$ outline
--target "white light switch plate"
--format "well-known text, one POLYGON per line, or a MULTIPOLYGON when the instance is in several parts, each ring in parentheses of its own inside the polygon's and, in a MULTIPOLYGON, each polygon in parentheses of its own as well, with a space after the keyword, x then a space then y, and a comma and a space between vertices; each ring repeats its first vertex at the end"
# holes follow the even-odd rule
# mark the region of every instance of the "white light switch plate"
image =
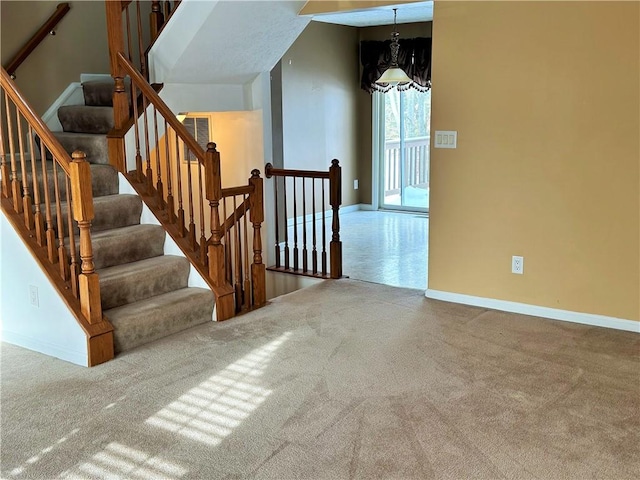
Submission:
POLYGON ((457 131, 435 131, 435 139, 434 148, 448 148, 453 149, 457 148, 457 131))

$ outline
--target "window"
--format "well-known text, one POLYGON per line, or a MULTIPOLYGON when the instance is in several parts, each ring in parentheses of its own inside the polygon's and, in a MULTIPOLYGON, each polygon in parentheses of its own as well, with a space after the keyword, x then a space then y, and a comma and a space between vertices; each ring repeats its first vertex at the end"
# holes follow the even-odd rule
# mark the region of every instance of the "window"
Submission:
MULTIPOLYGON (((208 142, 210 142, 209 116, 203 116, 201 117, 185 117, 182 123, 190 134, 194 137, 198 144, 206 151, 208 142)), ((186 145, 184 147, 184 161, 189 162, 196 161, 195 155, 190 151, 186 145)))

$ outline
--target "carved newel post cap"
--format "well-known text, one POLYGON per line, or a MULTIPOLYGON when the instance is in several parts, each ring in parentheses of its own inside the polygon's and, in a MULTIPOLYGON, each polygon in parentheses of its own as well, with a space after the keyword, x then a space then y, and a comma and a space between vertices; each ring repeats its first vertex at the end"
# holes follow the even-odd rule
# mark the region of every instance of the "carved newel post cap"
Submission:
POLYGON ((331 162, 332 166, 338 166, 339 164, 339 160, 337 159, 333 159, 331 162))
POLYGON ((78 162, 86 160, 86 155, 83 151, 77 150, 72 153, 72 160, 78 162))
POLYGON ((216 151, 217 145, 216 143, 212 142, 208 142, 207 145, 207 150, 210 151, 216 151))
POLYGON ((260 171, 257 169, 253 169, 251 172, 251 177, 254 178, 259 178, 260 176, 260 171))

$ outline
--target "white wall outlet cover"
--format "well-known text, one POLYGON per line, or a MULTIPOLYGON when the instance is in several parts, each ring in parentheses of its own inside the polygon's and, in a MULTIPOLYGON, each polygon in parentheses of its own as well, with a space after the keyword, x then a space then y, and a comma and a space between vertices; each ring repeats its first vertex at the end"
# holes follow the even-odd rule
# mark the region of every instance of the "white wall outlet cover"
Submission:
POLYGON ((453 149, 457 148, 457 131, 435 131, 435 137, 434 148, 446 148, 453 149))
POLYGON ((517 274, 523 274, 524 266, 524 258, 521 256, 512 256, 512 273, 517 274))

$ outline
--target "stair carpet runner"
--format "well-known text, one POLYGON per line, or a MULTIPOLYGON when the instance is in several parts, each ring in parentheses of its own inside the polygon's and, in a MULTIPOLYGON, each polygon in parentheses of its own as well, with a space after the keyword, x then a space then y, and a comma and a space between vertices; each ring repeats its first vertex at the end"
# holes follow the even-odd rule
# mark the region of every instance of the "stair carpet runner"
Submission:
POLYGON ((119 193, 119 181, 117 171, 109 164, 106 134, 114 127, 112 102, 113 82, 91 81, 83 83, 85 105, 62 106, 57 112, 63 131, 54 133, 67 152, 80 150, 86 153, 91 169, 95 216, 91 228, 95 268, 99 276, 103 315, 113 324, 115 353, 121 352, 205 322, 212 320, 214 301, 213 293, 208 289, 188 287, 190 264, 186 258, 164 254, 165 231, 160 225, 140 224, 143 203, 137 195, 119 193))

